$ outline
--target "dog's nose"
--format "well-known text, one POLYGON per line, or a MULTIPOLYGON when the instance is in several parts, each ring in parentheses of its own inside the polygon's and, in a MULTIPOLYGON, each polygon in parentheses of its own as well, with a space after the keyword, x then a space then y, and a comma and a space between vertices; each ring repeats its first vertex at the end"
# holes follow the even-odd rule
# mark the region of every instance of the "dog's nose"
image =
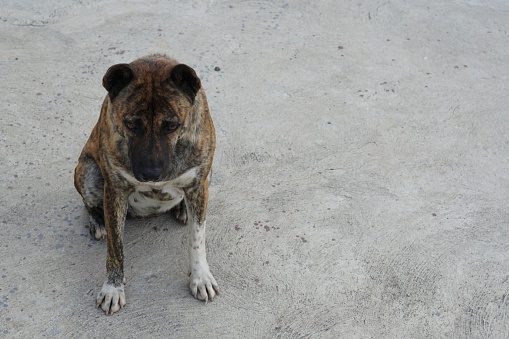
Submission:
POLYGON ((140 174, 140 177, 141 181, 156 181, 160 180, 162 171, 162 168, 156 167, 147 167, 143 168, 140 174))

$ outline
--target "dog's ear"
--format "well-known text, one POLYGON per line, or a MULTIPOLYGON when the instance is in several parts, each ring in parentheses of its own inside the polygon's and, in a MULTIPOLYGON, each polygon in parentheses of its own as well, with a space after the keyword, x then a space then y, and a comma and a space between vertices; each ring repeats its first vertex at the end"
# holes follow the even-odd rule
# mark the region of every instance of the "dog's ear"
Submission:
POLYGON ((195 72, 192 68, 184 64, 177 64, 172 70, 170 75, 171 79, 180 91, 181 91, 189 98, 191 103, 194 103, 195 97, 201 86, 201 82, 195 72))
POLYGON ((107 90, 111 100, 113 100, 119 93, 133 78, 133 72, 131 68, 128 64, 117 64, 110 67, 107 71, 103 78, 103 87, 107 90))

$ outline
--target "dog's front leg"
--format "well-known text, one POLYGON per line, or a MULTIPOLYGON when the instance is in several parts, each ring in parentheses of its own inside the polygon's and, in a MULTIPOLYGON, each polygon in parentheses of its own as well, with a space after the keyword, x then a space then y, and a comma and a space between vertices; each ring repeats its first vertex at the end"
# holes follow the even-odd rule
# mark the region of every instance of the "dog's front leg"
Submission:
POLYGON ((213 300, 217 293, 219 295, 218 284, 210 272, 206 257, 205 235, 206 217, 206 212, 208 200, 208 182, 205 178, 197 186, 186 190, 185 195, 188 219, 190 229, 189 248, 189 255, 191 272, 190 279, 190 287, 192 295, 196 298, 204 301, 213 300))
POLYGON ((107 279, 104 283, 100 292, 97 297, 97 307, 101 307, 106 314, 112 314, 116 312, 126 304, 124 289, 125 278, 124 277, 123 254, 123 234, 127 210, 128 202, 125 190, 113 190, 111 183, 105 182, 104 191, 104 205, 105 223, 107 243, 107 259, 106 263, 107 273, 107 279))

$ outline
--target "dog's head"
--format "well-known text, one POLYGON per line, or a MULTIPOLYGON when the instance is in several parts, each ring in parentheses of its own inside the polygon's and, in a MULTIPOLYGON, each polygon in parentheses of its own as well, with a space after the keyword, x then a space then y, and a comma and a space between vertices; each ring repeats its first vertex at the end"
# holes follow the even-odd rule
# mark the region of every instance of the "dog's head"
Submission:
POLYGON ((152 59, 141 59, 129 64, 118 64, 109 68, 103 79, 103 85, 107 90, 113 113, 113 123, 117 131, 123 138, 127 146, 127 151, 132 171, 136 179, 143 182, 164 180, 167 176, 171 161, 178 160, 173 158, 177 142, 186 129, 192 128, 190 118, 197 94, 201 87, 201 83, 194 70, 185 64, 178 64, 172 59, 161 57, 152 59))

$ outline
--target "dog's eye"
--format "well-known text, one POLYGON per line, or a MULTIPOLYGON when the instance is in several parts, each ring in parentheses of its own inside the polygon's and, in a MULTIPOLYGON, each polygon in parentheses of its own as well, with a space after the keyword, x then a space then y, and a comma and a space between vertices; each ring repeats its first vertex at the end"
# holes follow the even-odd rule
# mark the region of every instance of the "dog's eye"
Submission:
POLYGON ((164 121, 162 125, 162 133, 165 134, 170 134, 174 132, 178 129, 180 125, 178 122, 174 121, 164 121))
POLYGON ((127 129, 132 132, 136 132, 138 131, 139 121, 137 120, 124 120, 124 124, 127 129))

